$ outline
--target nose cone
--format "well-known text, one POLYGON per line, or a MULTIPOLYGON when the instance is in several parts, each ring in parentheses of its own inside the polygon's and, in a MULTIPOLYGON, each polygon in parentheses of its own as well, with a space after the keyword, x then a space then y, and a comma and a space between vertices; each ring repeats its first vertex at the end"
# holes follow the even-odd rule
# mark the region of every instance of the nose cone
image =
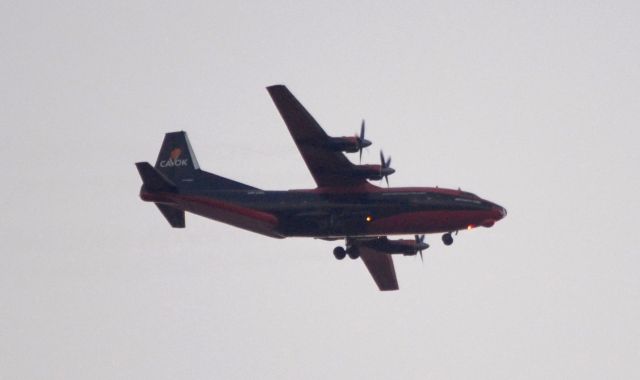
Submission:
POLYGON ((497 219, 495 220, 500 220, 507 216, 507 210, 503 207, 499 205, 495 204, 494 205, 493 210, 496 214, 497 219))
POLYGON ((364 139, 361 141, 361 145, 363 148, 366 147, 370 146, 372 143, 372 142, 366 139, 364 139))

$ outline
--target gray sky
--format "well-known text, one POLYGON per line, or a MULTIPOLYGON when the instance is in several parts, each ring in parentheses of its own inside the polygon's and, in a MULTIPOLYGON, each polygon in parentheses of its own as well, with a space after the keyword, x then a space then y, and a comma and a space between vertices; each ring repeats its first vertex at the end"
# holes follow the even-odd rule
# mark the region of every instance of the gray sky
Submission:
POLYGON ((640 378, 640 235, 637 231, 640 98, 640 7, 638 2, 406 2, 389 6, 386 2, 200 2, 176 5, 147 0, 104 3, 6 1, 0 4, 0 113, 5 177, 0 188, 0 379, 350 378, 457 379, 640 378), (506 206, 510 215, 492 228, 460 233, 452 247, 444 247, 437 235, 430 236, 424 264, 411 256, 395 259, 401 291, 380 294, 362 263, 334 260, 331 243, 307 239, 274 240, 190 215, 185 230, 172 230, 153 205, 138 200, 140 181, 133 162, 154 161, 165 131, 187 130, 202 168, 265 189, 311 188, 314 184, 264 86, 285 83, 331 135, 352 135, 365 117, 372 145, 363 160, 376 162, 378 148, 393 156, 397 173, 390 178, 392 186, 458 186, 506 206))

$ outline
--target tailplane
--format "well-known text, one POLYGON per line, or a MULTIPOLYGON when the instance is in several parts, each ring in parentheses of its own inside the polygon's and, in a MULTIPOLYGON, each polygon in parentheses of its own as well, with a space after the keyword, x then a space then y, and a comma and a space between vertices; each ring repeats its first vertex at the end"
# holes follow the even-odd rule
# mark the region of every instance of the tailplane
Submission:
POLYGON ((155 203, 158 208, 169 223, 172 227, 177 228, 185 228, 185 212, 183 211, 165 204, 155 203))
MULTIPOLYGON (((177 192, 177 186, 163 174, 146 162, 137 162, 136 166, 143 182, 142 192, 149 192, 153 193, 162 192, 177 192)), ((177 228, 185 228, 185 212, 179 209, 163 203, 155 202, 155 204, 172 227, 177 228)))
POLYGON ((152 192, 159 192, 163 191, 174 192, 177 188, 174 182, 169 179, 162 173, 156 169, 146 162, 138 162, 136 165, 140 176, 143 182, 144 190, 152 192))

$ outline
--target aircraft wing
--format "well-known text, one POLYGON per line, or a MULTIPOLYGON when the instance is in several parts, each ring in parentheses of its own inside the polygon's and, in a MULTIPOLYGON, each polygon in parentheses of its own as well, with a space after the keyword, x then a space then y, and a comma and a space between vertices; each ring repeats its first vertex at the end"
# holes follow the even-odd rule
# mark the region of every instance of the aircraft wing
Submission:
POLYGON ((268 91, 286 124, 293 139, 316 183, 320 187, 345 186, 355 186, 366 183, 366 179, 352 177, 352 171, 353 165, 341 151, 335 151, 329 147, 330 138, 311 115, 284 85, 267 86, 268 91))
POLYGON ((359 249, 360 256, 377 285, 381 291, 397 290, 399 289, 393 261, 391 254, 378 251, 360 244, 359 249))

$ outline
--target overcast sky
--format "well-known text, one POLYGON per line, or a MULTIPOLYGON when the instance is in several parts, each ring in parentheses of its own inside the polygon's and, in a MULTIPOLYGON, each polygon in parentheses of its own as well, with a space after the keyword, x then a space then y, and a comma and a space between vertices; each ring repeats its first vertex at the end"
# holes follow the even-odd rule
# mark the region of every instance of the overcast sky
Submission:
POLYGON ((640 3, 633 1, 421 2, 263 2, 209 1, 173 4, 155 1, 71 2, 3 1, 0 5, 0 119, 4 173, 0 194, 0 379, 278 379, 282 378, 523 379, 628 379, 640 377, 640 236, 638 232, 640 140, 640 3), (424 264, 414 257, 396 257, 399 292, 380 293, 361 261, 334 260, 332 243, 310 239, 271 239, 188 214, 186 230, 172 230, 156 208, 137 198, 141 183, 133 162, 154 161, 165 132, 186 129, 202 168, 264 189, 314 188, 314 183, 264 87, 278 83, 286 84, 331 135, 354 135, 363 117, 367 120, 367 138, 374 142, 362 159, 375 164, 379 148, 392 157, 397 173, 390 177, 391 186, 459 186, 506 207, 510 215, 492 228, 460 233, 451 247, 444 247, 438 235, 429 235, 424 264))

